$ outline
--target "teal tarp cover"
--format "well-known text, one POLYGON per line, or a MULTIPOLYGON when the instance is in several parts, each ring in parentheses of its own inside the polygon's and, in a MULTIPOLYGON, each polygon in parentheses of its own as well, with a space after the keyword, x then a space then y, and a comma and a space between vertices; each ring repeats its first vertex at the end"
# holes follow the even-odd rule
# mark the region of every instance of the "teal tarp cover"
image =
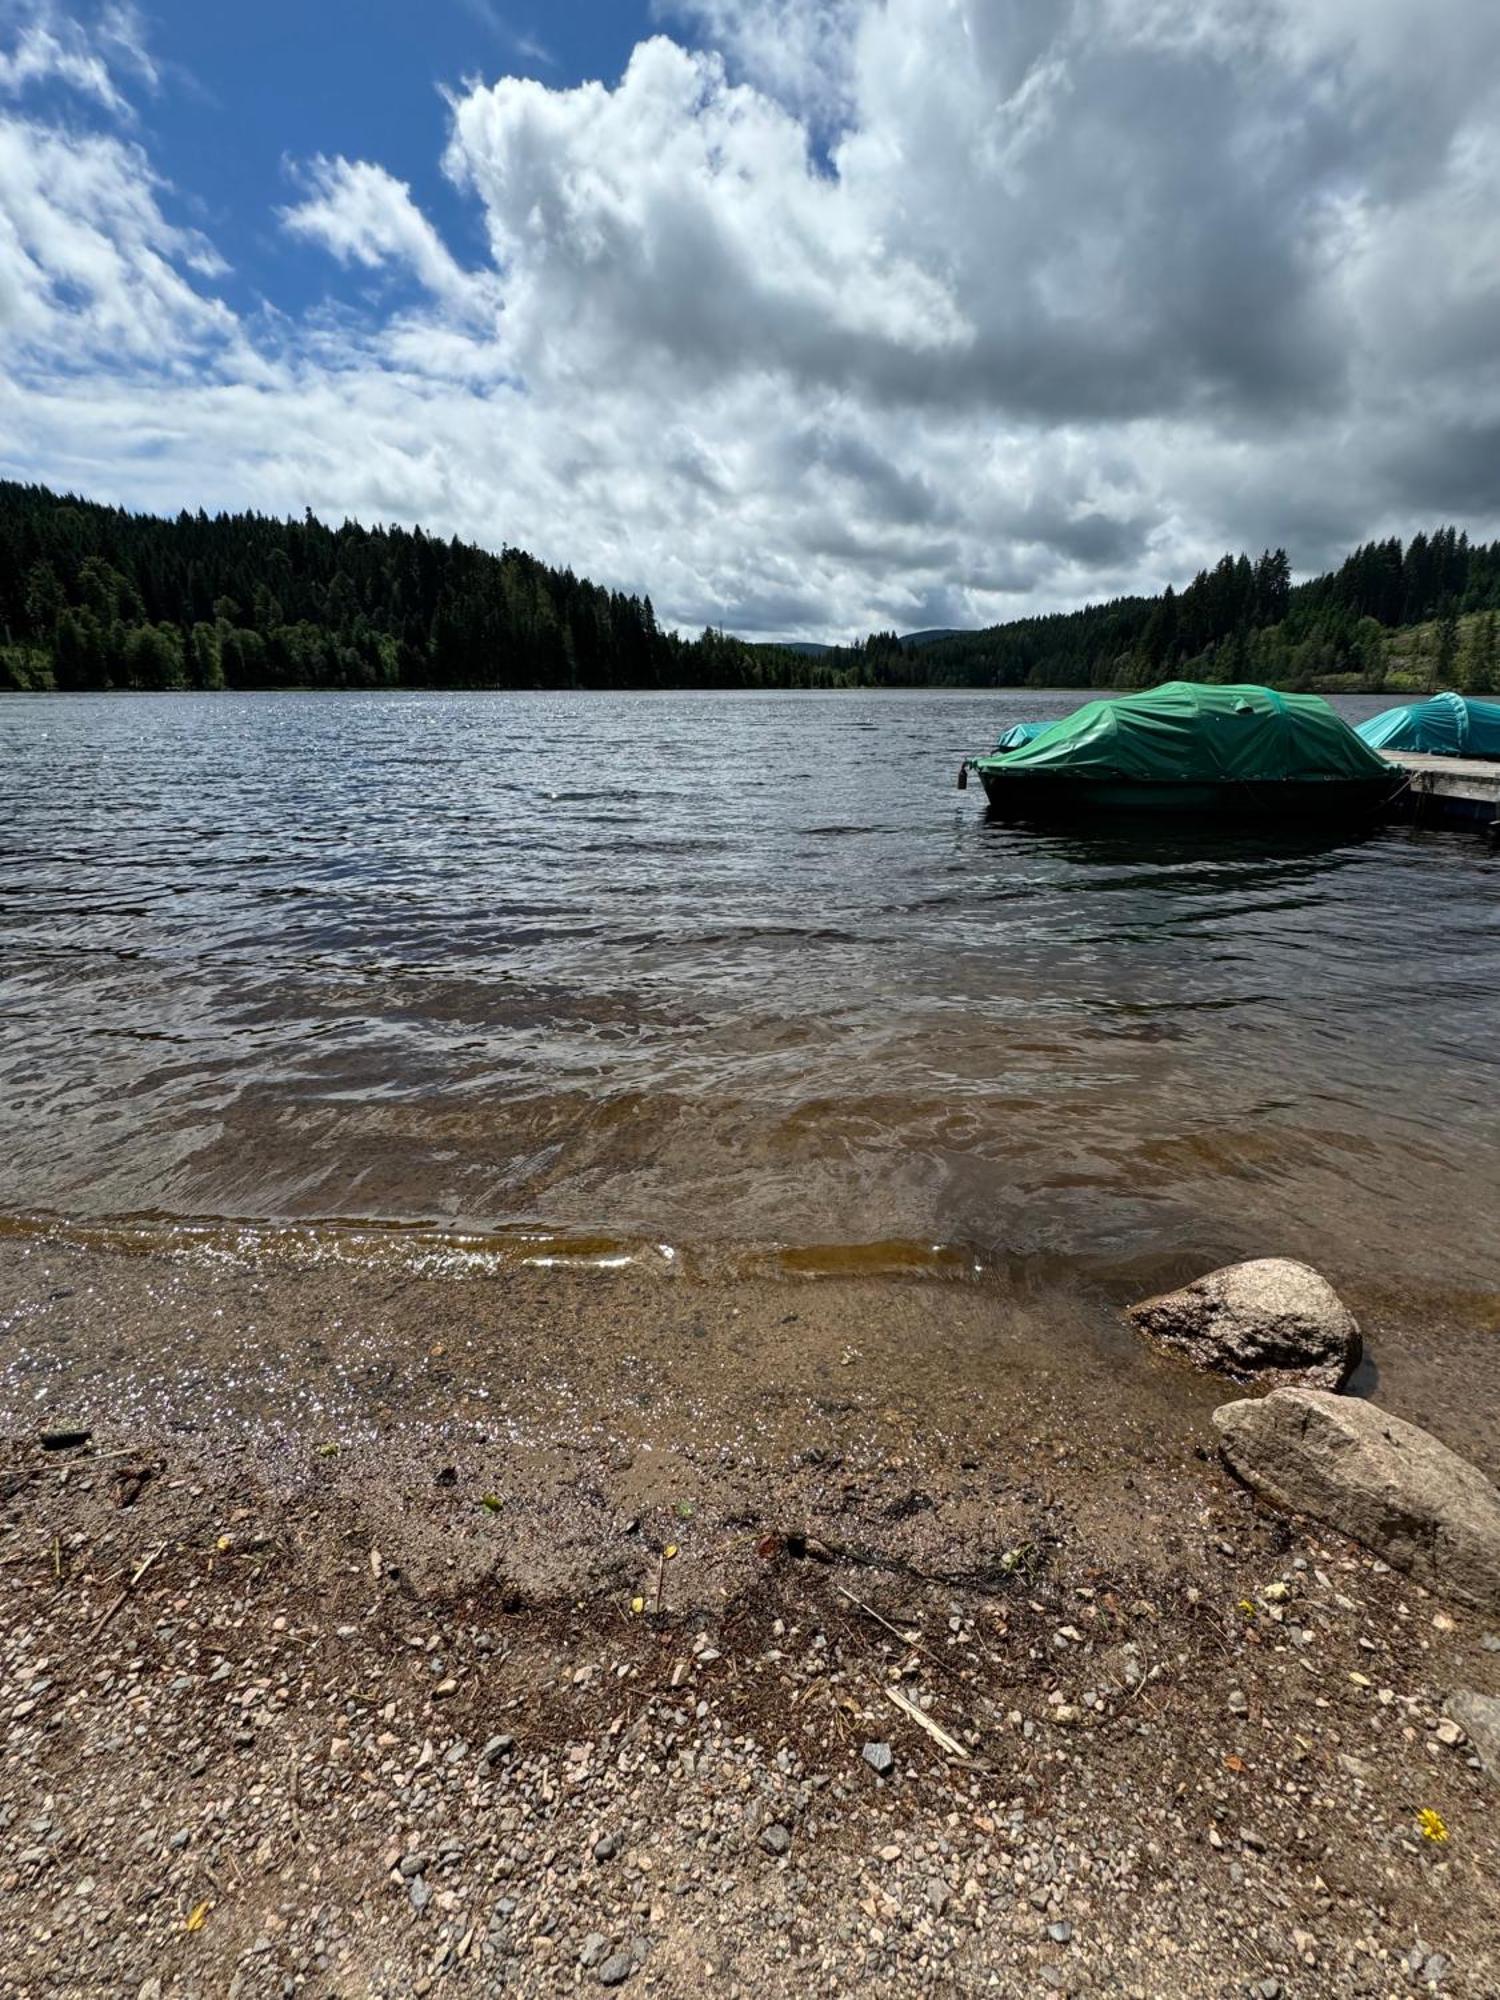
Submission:
POLYGON ((1157 783, 1369 779, 1389 774, 1389 767, 1320 696, 1279 692, 1264 687, 1207 685, 1178 681, 1136 694, 1095 700, 1042 731, 1019 749, 979 760, 982 767, 998 772, 1157 783))
POLYGON ((1019 748, 1030 742, 1049 725, 1039 721, 1015 723, 999 737, 994 746, 994 752, 999 753, 1019 748))
POLYGON ((1444 691, 1424 701, 1388 709, 1358 726, 1358 735, 1373 748, 1442 755, 1500 759, 1500 703, 1472 699, 1444 691))

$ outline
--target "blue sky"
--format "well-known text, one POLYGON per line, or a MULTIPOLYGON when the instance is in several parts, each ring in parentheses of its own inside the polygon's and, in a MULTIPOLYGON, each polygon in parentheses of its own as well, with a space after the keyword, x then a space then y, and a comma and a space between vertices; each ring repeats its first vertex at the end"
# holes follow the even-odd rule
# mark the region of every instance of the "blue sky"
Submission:
POLYGON ((1486 0, 835 0, 580 0, 525 12, 519 0, 197 0, 0 0, 0 472, 159 512, 200 506, 418 523, 494 547, 507 542, 653 600, 677 625, 810 639, 988 622, 1186 580, 1225 550, 1285 545, 1305 573, 1365 539, 1455 520, 1488 538, 1500 525, 1500 8, 1486 0))
POLYGON ((267 202, 293 198, 292 165, 319 154, 378 160, 404 182, 463 256, 483 255, 482 218, 456 194, 440 167, 448 120, 444 93, 460 89, 467 78, 521 73, 556 86, 619 76, 635 43, 654 28, 646 6, 592 0, 525 11, 485 0, 258 0, 255 6, 205 0, 160 0, 144 12, 152 48, 160 52, 165 81, 148 108, 153 155, 176 188, 188 192, 199 225, 207 230, 232 266, 231 290, 246 305, 258 290, 288 312, 306 308, 328 293, 333 275, 326 259, 276 229, 267 202))

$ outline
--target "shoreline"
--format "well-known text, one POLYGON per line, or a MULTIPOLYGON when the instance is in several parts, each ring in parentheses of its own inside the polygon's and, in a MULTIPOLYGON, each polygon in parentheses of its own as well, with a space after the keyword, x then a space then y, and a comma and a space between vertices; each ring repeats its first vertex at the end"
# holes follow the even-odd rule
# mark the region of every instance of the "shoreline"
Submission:
POLYGON ((206 1262, 15 1238, 0 1242, 4 1795, 10 1829, 0 1908, 17 1993, 345 1995, 584 1991, 616 1980, 643 1992, 1018 1992, 1302 1996, 1434 1990, 1475 1999, 1496 1989, 1500 1849, 1488 1780, 1435 1731, 1453 1686, 1500 1691, 1500 1654, 1482 1617, 1442 1603, 1347 1542, 1253 1504, 1213 1451, 1212 1406, 1238 1392, 1157 1355, 1064 1296, 853 1279, 664 1283, 627 1272, 513 1271, 469 1281, 224 1256, 206 1262), (89 1446, 43 1450, 49 1426, 91 1429, 89 1446), (1420 1833, 1421 1808, 1441 1814, 1446 1842, 1420 1833))

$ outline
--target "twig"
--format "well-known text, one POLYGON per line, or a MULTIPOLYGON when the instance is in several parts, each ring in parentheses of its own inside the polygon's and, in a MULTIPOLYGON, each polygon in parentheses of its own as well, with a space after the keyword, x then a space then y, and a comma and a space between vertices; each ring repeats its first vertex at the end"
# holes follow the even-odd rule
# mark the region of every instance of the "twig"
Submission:
POLYGON ((970 1752, 900 1690, 887 1686, 883 1691, 892 1703, 925 1731, 951 1756, 971 1762, 970 1752))
POLYGON ((95 1639, 120 1609, 130 1594, 152 1566, 166 1551, 170 1544, 164 1543, 145 1557, 132 1574, 124 1587, 94 1625, 90 1637, 95 1639))
POLYGON ((955 1666, 930 1648, 921 1637, 910 1638, 875 1609, 862 1601, 844 1586, 836 1583, 834 1587, 838 1593, 879 1624, 910 1649, 919 1652, 936 1666, 964 1685, 963 1677, 955 1666))

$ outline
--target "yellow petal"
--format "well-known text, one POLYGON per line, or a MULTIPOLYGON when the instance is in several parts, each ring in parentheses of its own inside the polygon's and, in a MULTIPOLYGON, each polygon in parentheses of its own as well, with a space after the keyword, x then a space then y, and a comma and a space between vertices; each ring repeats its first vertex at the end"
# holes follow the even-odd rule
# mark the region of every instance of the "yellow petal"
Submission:
POLYGON ((631 1609, 633 1614, 638 1615, 643 1614, 645 1607, 645 1599, 641 1596, 636 1596, 631 1601, 631 1609))
POLYGON ((194 1933, 202 1929, 211 1905, 211 1901, 205 1900, 193 1909, 184 1922, 184 1930, 190 1933, 194 1933))
POLYGON ((678 1553, 678 1548, 675 1543, 667 1544, 664 1550, 664 1555, 666 1559, 670 1559, 675 1558, 678 1553))

